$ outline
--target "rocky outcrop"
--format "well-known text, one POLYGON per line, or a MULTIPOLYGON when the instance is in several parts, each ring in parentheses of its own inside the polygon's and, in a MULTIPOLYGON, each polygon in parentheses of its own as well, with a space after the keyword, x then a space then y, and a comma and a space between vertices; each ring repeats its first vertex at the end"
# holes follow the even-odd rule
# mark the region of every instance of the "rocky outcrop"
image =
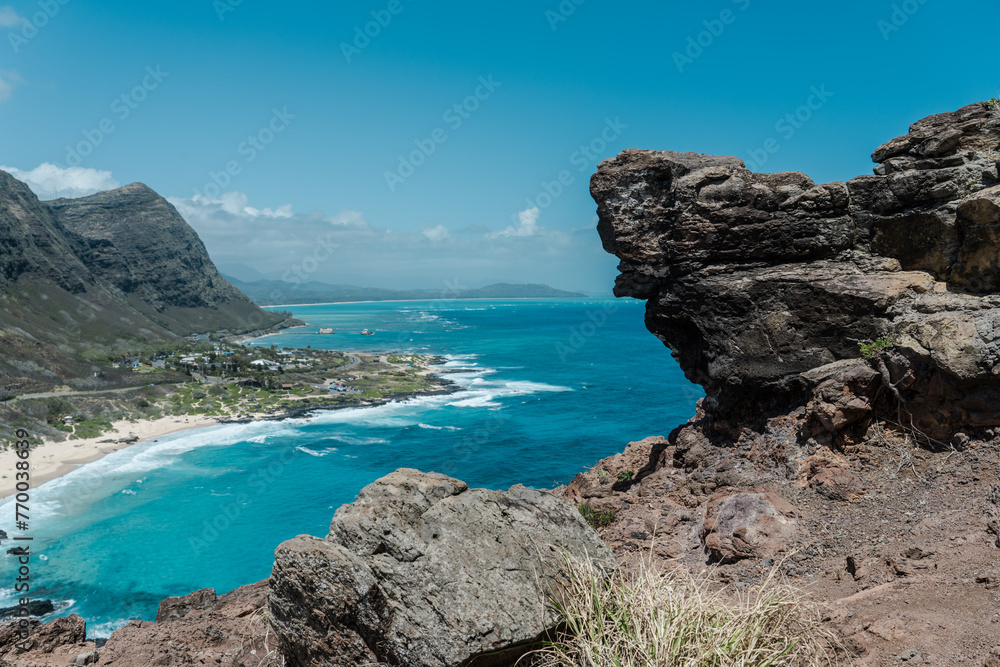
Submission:
MULTIPOLYGON (((840 362, 861 359, 857 341, 890 337, 895 346, 883 355, 882 385, 894 384, 900 396, 884 386, 878 398, 903 400, 917 427, 937 439, 947 439, 960 429, 1000 425, 1000 294, 1000 189, 996 164, 1000 151, 1000 119, 982 103, 918 121, 909 133, 875 150, 876 174, 838 183, 816 184, 801 173, 756 174, 735 158, 631 149, 603 163, 592 181, 605 248, 622 259, 615 294, 648 300, 647 327, 670 347, 689 379, 706 388, 704 407, 709 416, 757 415, 757 420, 808 403, 817 387, 811 375, 830 375, 840 362)), ((858 402, 840 415, 816 418, 857 423, 867 407, 858 402)))
POLYGON ((180 598, 168 598, 161 602, 156 621, 133 621, 114 632, 100 651, 99 667, 146 667, 150 665, 181 666, 207 664, 238 665, 255 665, 280 664, 274 638, 270 634, 265 613, 267 581, 238 588, 217 598, 213 590, 205 589, 180 598))
POLYGON ((213 608, 217 602, 216 590, 208 588, 196 591, 185 596, 169 597, 161 601, 155 619, 157 623, 174 621, 184 618, 193 611, 198 611, 213 608))
MULTIPOLYGON (((31 600, 26 607, 31 616, 40 617, 54 612, 54 604, 49 600, 31 600)), ((8 607, 0 608, 0 622, 18 616, 22 608, 18 605, 8 607)))
POLYGON ((852 665, 902 662, 994 664, 1000 654, 992 624, 1000 611, 995 594, 1000 478, 994 465, 1000 444, 1000 116, 991 105, 979 103, 919 121, 905 134, 874 151, 875 172, 843 183, 816 184, 801 173, 756 174, 735 158, 632 149, 602 163, 592 182, 604 247, 621 259, 616 295, 647 299, 646 326, 668 346, 689 379, 706 389, 693 418, 664 438, 646 438, 575 478, 565 493, 615 519, 600 531, 617 552, 646 551, 696 570, 712 561, 717 579, 739 587, 780 574, 830 604, 829 622, 852 665))
POLYGON ((530 646, 556 627, 558 619, 547 599, 566 558, 590 557, 608 565, 614 560, 609 549, 586 524, 574 505, 547 493, 519 487, 504 492, 468 488, 463 482, 440 475, 401 469, 364 488, 356 502, 338 509, 326 539, 302 536, 279 545, 271 580, 270 607, 273 623, 291 666, 385 664, 406 666, 511 665, 530 646))
POLYGON ((156 621, 133 621, 115 631, 103 646, 86 641, 86 624, 79 615, 57 619, 45 625, 36 620, 30 620, 30 645, 27 650, 21 649, 15 621, 0 625, 0 667, 63 667, 67 665, 94 665, 120 667, 148 667, 152 665, 187 667, 191 665, 214 664, 253 667, 281 663, 280 653, 266 617, 267 581, 235 589, 217 598, 213 589, 204 589, 183 597, 167 598, 161 602, 156 621))
POLYGON ((83 618, 77 615, 72 615, 67 617, 56 619, 44 625, 36 620, 29 621, 30 635, 25 651, 23 640, 18 633, 18 624, 14 622, 0 626, 0 665, 9 665, 19 667, 48 667, 93 664, 97 660, 96 648, 93 642, 86 642, 86 624, 83 618))

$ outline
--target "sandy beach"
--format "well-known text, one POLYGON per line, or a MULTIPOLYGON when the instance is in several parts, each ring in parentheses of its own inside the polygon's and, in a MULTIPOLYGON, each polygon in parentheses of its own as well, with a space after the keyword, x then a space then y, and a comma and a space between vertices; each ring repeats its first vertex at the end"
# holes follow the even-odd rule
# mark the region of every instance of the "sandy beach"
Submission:
MULTIPOLYGON (((67 440, 59 442, 48 441, 30 451, 31 488, 36 488, 42 484, 70 472, 79 465, 95 461, 115 451, 179 431, 213 426, 219 423, 217 419, 201 416, 171 416, 153 420, 145 420, 134 422, 124 421, 116 422, 112 430, 96 438, 67 440), (139 438, 135 443, 109 443, 100 441, 128 439, 139 438)), ((4 498, 15 492, 15 465, 18 459, 13 449, 0 451, 0 498, 4 498)))
MULTIPOLYGON (((98 437, 83 439, 70 439, 62 441, 47 440, 42 444, 30 450, 31 489, 70 472, 82 464, 90 463, 119 450, 180 431, 210 427, 221 423, 219 418, 200 415, 171 415, 154 420, 122 421, 114 422, 112 428, 98 437)), ((16 464, 19 460, 14 449, 0 450, 0 500, 16 492, 16 464)), ((288 410, 255 409, 249 404, 243 404, 237 409, 230 409, 224 419, 255 420, 275 420, 289 417, 288 410)), ((377 400, 362 400, 347 406, 328 406, 316 409, 339 409, 343 407, 366 407, 394 400, 405 400, 413 395, 391 396, 377 400)), ((282 399, 291 404, 315 397, 293 395, 289 393, 282 399)), ((416 372, 421 376, 437 375, 434 369, 421 367, 416 372)), ((327 380, 324 386, 328 386, 333 380, 327 380)), ((355 353, 349 356, 362 355, 366 353, 355 353)))

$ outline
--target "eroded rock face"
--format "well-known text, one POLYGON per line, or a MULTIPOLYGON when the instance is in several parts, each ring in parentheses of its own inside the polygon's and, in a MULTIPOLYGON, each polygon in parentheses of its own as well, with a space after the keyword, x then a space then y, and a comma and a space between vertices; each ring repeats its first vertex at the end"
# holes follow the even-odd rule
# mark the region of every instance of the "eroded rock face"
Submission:
POLYGON ((20 667, 39 667, 62 666, 70 664, 91 664, 82 662, 75 663, 76 658, 82 655, 93 655, 91 662, 96 662, 95 645, 91 642, 86 642, 86 624, 83 618, 77 615, 56 619, 44 625, 35 619, 30 620, 30 636, 27 646, 28 650, 21 649, 23 642, 18 633, 18 621, 4 623, 0 628, 0 665, 8 665, 20 667))
POLYGON ((191 611, 209 609, 216 605, 217 597, 214 589, 201 589, 185 596, 164 598, 160 603, 156 618, 156 623, 173 621, 185 618, 191 611))
POLYGON ((736 158, 672 152, 629 150, 601 164, 591 183, 604 247, 621 259, 615 294, 647 300, 646 326, 669 347, 689 379, 707 391, 691 420, 665 437, 631 443, 623 454, 604 460, 569 484, 567 496, 617 517, 602 533, 616 551, 645 551, 696 568, 713 561, 736 573, 790 556, 814 557, 817 513, 826 518, 883 493, 884 480, 904 470, 915 442, 932 449, 973 448, 996 437, 1000 413, 1000 119, 983 103, 915 122, 909 133, 875 150, 876 173, 843 183, 816 184, 801 173, 755 174, 736 158), (865 357, 858 343, 881 338, 891 343, 865 357))
MULTIPOLYGON (((1000 188, 996 162, 1000 154, 1000 121, 982 102, 916 122, 909 133, 875 150, 876 173, 843 183, 815 184, 801 173, 755 174, 736 158, 632 149, 602 163, 590 186, 601 218, 598 227, 606 249, 621 259, 616 295, 647 299, 647 327, 670 347, 690 380, 706 388, 706 414, 763 418, 810 403, 818 385, 802 375, 837 362, 861 358, 856 340, 887 336, 896 341, 883 380, 896 384, 918 428, 942 440, 962 428, 1000 425, 1000 265, 1000 188)), ((828 384, 821 389, 812 414, 822 425, 856 423, 870 411, 871 394, 855 402, 836 400, 837 387, 828 384)))
POLYGON ((100 652, 98 666, 131 667, 147 667, 151 665, 176 666, 215 664, 240 666, 273 664, 278 664, 276 642, 268 627, 265 612, 267 585, 266 581, 238 588, 217 598, 211 589, 204 589, 183 597, 168 598, 161 602, 156 622, 134 621, 114 632, 100 652))
POLYGON ((584 521, 574 505, 547 493, 519 487, 504 492, 469 488, 462 482, 442 475, 403 469, 364 487, 356 502, 339 508, 325 540, 304 535, 279 545, 271 580, 270 607, 273 623, 291 665, 350 665, 384 663, 419 666, 481 665, 512 665, 528 646, 556 627, 557 619, 548 603, 548 579, 562 568, 567 557, 589 556, 608 565, 614 560, 610 550, 584 521))

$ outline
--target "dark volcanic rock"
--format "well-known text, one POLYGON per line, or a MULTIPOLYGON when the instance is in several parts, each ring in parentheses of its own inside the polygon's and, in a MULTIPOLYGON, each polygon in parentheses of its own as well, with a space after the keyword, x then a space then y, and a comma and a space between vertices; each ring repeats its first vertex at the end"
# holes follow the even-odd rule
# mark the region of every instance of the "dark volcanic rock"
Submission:
MULTIPOLYGON (((29 614, 36 617, 42 616, 53 613, 54 609, 53 603, 49 600, 31 600, 27 606, 29 614)), ((6 620, 12 618, 17 617, 20 611, 20 606, 12 606, 10 607, 0 608, 0 621, 6 620)))
MULTIPOLYGON (((1000 189, 996 163, 1000 152, 1000 120, 983 104, 973 104, 956 112, 936 115, 914 124, 909 133, 876 150, 877 173, 844 183, 815 184, 801 173, 755 174, 735 158, 655 151, 628 150, 601 165, 592 182, 604 247, 622 260, 615 294, 648 299, 647 327, 672 349, 689 379, 705 387, 707 415, 765 417, 808 403, 817 387, 802 376, 832 363, 861 358, 856 340, 890 336, 896 343, 880 382, 895 384, 918 429, 944 440, 959 428, 1000 425, 1000 294, 1000 189)), ((820 425, 836 428, 863 421, 871 412, 874 388, 863 387, 859 402, 833 400, 834 385, 824 385, 812 412, 820 425)))
MULTIPOLYGON (((736 158, 631 149, 601 164, 591 183, 604 247, 621 259, 615 293, 647 300, 646 327, 669 347, 688 378, 707 391, 692 420, 663 438, 631 443, 625 453, 604 460, 568 485, 567 497, 616 514, 602 534, 617 551, 646 551, 696 569, 711 561, 736 578, 780 562, 785 572, 803 572, 798 564, 824 552, 828 525, 862 504, 872 513, 888 495, 887 480, 908 476, 924 483, 916 442, 928 449, 968 451, 974 459, 985 443, 1000 443, 1000 226, 1000 117, 982 103, 915 122, 909 133, 875 150, 876 173, 843 183, 815 184, 801 173, 755 174, 736 158), (864 356, 859 343, 883 338, 887 343, 864 356), (614 479, 622 470, 636 473, 625 486, 614 479)), ((837 523, 836 540, 858 538, 858 523, 837 523)), ((947 498, 948 483, 926 481, 935 497, 947 498)), ((903 576, 895 565, 864 581, 903 576)), ((994 512, 985 529, 1000 534, 994 512)), ((978 470, 958 484, 980 482, 978 470)), ((975 508, 980 501, 970 498, 958 504, 975 508)), ((905 521, 895 516, 885 526, 905 521)))
POLYGON ((304 535, 279 545, 271 578, 270 611, 290 665, 348 665, 378 663, 419 666, 510 665, 532 644, 556 627, 557 619, 547 601, 550 577, 559 571, 567 558, 589 555, 600 563, 611 564, 613 557, 609 549, 586 524, 575 506, 548 493, 517 487, 507 492, 468 488, 463 482, 436 474, 401 469, 364 488, 356 502, 338 509, 326 540, 304 535))

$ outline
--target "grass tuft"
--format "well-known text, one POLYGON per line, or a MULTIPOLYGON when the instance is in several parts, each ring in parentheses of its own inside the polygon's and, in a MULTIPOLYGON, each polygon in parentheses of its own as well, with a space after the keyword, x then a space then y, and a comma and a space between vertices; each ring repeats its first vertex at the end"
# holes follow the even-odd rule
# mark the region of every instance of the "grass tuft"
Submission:
POLYGON ((578 509, 583 517, 592 528, 603 528, 612 524, 616 518, 617 512, 613 509, 603 509, 594 506, 588 503, 578 505, 578 509))
POLYGON ((890 349, 895 346, 894 340, 890 337, 882 337, 872 341, 870 340, 858 342, 860 353, 867 359, 872 359, 884 351, 890 349))
POLYGON ((664 571, 645 561, 622 567, 607 575, 590 561, 576 562, 568 560, 566 570, 553 588, 552 600, 566 627, 553 641, 522 658, 521 664, 542 667, 774 667, 801 665, 809 667, 836 664, 827 647, 837 645, 834 636, 822 626, 818 607, 808 601, 802 591, 769 578, 761 584, 738 592, 713 587, 707 575, 696 577, 685 572, 664 571))

